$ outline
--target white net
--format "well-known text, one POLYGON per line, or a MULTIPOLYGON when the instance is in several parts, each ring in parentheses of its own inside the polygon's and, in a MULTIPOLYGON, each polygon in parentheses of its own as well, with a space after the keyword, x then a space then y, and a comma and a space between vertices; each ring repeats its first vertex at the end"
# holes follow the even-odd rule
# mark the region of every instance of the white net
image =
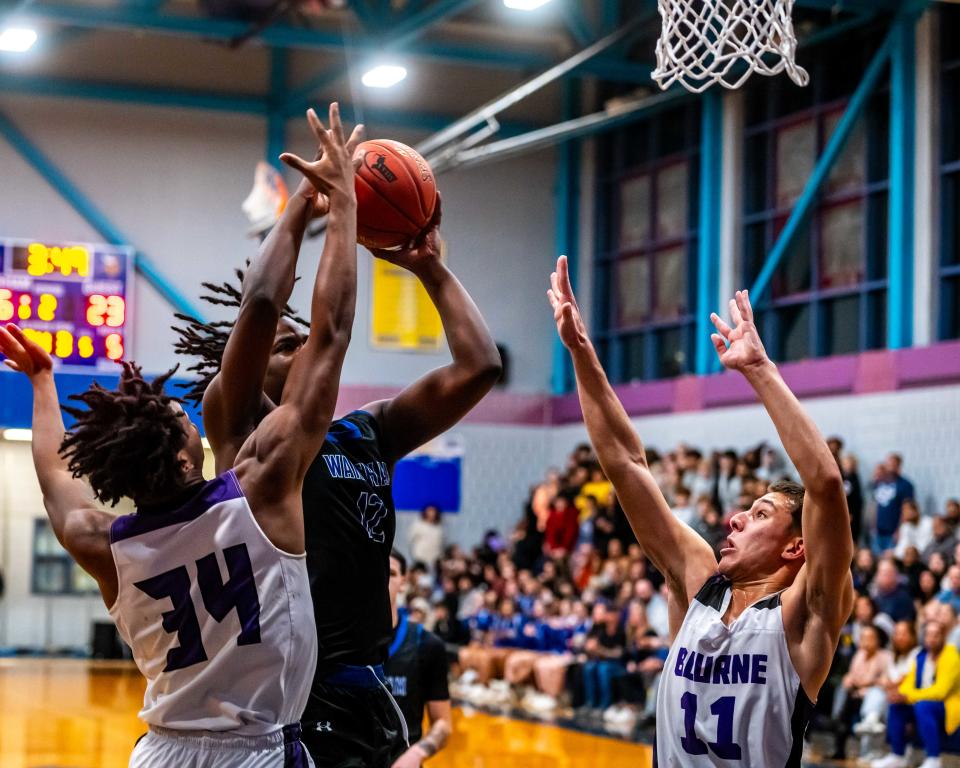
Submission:
POLYGON ((796 43, 792 22, 793 0, 657 0, 663 24, 662 33, 657 45, 657 67, 652 76, 664 91, 677 81, 692 92, 699 93, 716 83, 732 89, 739 88, 753 72, 774 76, 785 70, 796 84, 804 87, 809 81, 808 73, 795 63, 796 43))

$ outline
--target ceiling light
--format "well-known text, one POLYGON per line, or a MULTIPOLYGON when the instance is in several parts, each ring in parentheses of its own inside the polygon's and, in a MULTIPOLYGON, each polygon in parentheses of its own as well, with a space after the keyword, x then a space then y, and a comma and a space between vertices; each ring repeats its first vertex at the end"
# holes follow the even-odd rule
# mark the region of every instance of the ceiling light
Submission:
POLYGON ((511 9, 527 11, 532 11, 546 4, 549 0, 503 0, 504 6, 511 9))
POLYGON ((389 88, 403 80, 407 75, 407 69, 401 66, 387 65, 379 65, 366 72, 362 77, 362 82, 365 86, 373 88, 389 88))
POLYGON ((37 40, 37 34, 33 29, 25 28, 9 27, 0 32, 0 51, 21 53, 29 50, 37 40))
POLYGON ((4 440, 14 442, 28 442, 32 441, 32 429, 20 429, 12 428, 0 431, 0 435, 4 440))

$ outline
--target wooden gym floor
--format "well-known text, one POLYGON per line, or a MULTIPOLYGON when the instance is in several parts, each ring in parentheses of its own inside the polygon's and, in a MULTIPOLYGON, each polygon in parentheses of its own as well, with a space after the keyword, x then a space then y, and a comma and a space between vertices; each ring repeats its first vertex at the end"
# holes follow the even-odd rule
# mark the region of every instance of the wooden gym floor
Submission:
MULTIPOLYGON (((132 663, 72 660, 0 659, 0 768, 125 768, 135 740, 145 731, 136 714, 142 702, 143 682, 132 663)), ((432 768, 646 768, 652 764, 650 748, 545 725, 529 723, 456 709, 454 736, 445 751, 427 764, 432 768)))

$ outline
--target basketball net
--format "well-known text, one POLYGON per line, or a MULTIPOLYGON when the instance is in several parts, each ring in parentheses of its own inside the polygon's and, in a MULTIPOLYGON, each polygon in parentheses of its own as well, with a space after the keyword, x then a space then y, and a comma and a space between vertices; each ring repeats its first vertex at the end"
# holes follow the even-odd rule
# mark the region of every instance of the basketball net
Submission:
POLYGON ((794 0, 658 0, 659 11, 663 22, 662 33, 657 45, 657 67, 651 76, 664 91, 677 81, 691 92, 701 93, 716 82, 730 89, 737 89, 755 72, 765 75, 775 75, 785 71, 797 85, 804 86, 809 82, 808 73, 795 62, 797 44, 791 17, 794 0))

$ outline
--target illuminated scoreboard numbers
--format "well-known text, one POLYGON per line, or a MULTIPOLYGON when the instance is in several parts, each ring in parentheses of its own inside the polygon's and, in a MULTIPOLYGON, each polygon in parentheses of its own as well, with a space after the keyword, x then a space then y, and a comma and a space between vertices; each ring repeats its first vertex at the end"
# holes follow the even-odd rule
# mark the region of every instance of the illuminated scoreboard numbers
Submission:
POLYGON ((122 359, 124 352, 123 336, 118 333, 111 333, 105 337, 105 352, 107 357, 111 360, 118 361, 122 359))
POLYGON ((49 354, 53 354, 54 348, 54 338, 51 332, 28 327, 22 329, 25 336, 39 346, 49 354))
POLYGON ((7 322, 13 319, 15 311, 15 305, 13 301, 13 293, 10 289, 4 288, 0 288, 0 322, 7 322))
POLYGON ((88 297, 86 316, 87 324, 94 327, 108 326, 114 328, 123 327, 125 320, 125 302, 123 297, 115 295, 106 296, 99 294, 93 294, 88 297))
POLYGON ((84 335, 77 340, 77 354, 83 359, 90 359, 94 354, 94 347, 93 340, 90 336, 84 335))
POLYGON ((90 269, 90 252, 83 246, 49 246, 39 243, 30 243, 27 249, 27 273, 36 277, 43 277, 56 271, 65 276, 70 276, 75 273, 81 277, 88 277, 90 269))
POLYGON ((42 293, 39 298, 39 303, 37 309, 37 319, 47 322, 53 322, 56 318, 56 312, 58 305, 57 297, 48 293, 42 293))

